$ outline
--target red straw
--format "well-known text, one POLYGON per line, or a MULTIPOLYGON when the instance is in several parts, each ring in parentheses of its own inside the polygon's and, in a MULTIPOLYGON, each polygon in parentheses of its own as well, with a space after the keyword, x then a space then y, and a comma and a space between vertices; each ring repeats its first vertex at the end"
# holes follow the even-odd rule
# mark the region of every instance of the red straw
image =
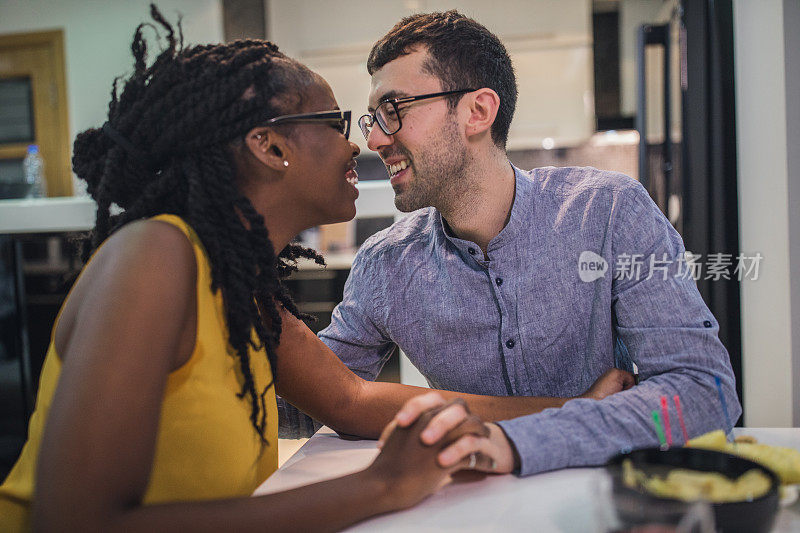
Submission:
POLYGON ((678 417, 684 439, 684 444, 688 443, 689 437, 685 425, 679 396, 675 395, 673 399, 675 403, 678 417))
POLYGON ((661 404, 663 415, 665 431, 666 435, 667 445, 671 447, 673 443, 672 439, 670 423, 668 408, 667 397, 665 396, 661 396, 661 404))

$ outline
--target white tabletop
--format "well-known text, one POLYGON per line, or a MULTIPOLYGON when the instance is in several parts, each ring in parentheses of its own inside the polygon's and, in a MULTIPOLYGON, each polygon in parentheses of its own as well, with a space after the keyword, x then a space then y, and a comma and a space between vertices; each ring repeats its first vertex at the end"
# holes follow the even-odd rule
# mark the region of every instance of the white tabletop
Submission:
MULTIPOLYGON (((350 531, 426 532, 441 531, 530 531, 589 532, 602 531, 609 522, 609 504, 602 497, 608 481, 600 467, 563 470, 520 478, 511 475, 489 476, 482 480, 450 484, 412 509, 378 517, 357 524, 350 531)), ((254 495, 269 494, 337 477, 358 471, 369 465, 377 453, 374 441, 344 441, 328 428, 322 428, 275 473, 256 490, 254 495)), ((737 434, 748 434, 767 444, 800 448, 800 428, 748 428, 735 430, 737 434)), ((780 510, 775 531, 800 531, 800 501, 780 510)))

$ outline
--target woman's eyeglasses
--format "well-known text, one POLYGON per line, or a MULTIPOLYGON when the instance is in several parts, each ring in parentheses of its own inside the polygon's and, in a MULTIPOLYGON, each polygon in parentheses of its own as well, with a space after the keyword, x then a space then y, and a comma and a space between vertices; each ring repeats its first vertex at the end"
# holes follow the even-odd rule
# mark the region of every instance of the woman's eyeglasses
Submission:
POLYGON ((399 112, 399 105, 421 100, 444 96, 447 96, 475 91, 477 89, 461 89, 413 96, 393 98, 384 101, 380 103, 374 113, 364 115, 359 118, 358 123, 363 135, 367 139, 376 122, 382 131, 387 135, 392 135, 396 133, 401 129, 402 125, 399 112))
POLYGON ((327 122, 349 140, 351 117, 351 110, 333 110, 331 111, 325 111, 310 113, 285 115, 273 118, 267 121, 264 125, 274 125, 283 123, 298 122, 327 122))

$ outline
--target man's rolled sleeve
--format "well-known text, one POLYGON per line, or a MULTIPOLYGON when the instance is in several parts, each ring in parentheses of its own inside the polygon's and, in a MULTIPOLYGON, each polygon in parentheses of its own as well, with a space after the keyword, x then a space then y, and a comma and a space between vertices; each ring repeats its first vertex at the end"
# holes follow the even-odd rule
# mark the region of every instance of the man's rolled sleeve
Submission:
POLYGON ((330 325, 318 333, 318 337, 355 373, 366 380, 375 380, 396 346, 388 336, 382 324, 382 315, 378 303, 381 298, 384 284, 376 272, 378 259, 371 252, 373 239, 369 239, 356 255, 344 289, 343 299, 333 311, 330 325))
POLYGON ((718 337, 718 324, 699 294, 694 279, 685 272, 681 273, 684 249, 680 236, 657 208, 641 185, 637 184, 629 189, 614 222, 613 260, 621 254, 641 254, 645 259, 640 274, 629 279, 614 279, 611 290, 612 311, 616 317, 617 331, 639 369, 642 382, 638 386, 599 401, 586 399, 571 400, 560 409, 549 409, 537 414, 502 422, 501 426, 518 451, 521 459, 520 475, 526 475, 559 468, 601 464, 622 450, 659 445, 651 414, 653 410, 661 411, 660 396, 668 397, 673 441, 683 443, 673 399, 679 394, 688 433, 690 438, 714 429, 729 431, 742 412, 735 390, 735 381, 727 352, 718 337), (725 419, 714 379, 720 379, 730 420, 725 419), (650 256, 670 264, 666 271, 650 271, 650 256))

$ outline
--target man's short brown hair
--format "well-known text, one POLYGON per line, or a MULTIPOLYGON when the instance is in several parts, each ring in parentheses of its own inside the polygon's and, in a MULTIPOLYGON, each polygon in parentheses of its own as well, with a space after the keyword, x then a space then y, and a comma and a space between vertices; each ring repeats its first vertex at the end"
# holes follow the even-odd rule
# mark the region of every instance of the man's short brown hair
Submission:
MULTIPOLYGON (((427 49, 430 57, 423 68, 441 81, 442 90, 454 90, 468 88, 492 88, 498 95, 501 103, 491 130, 492 140, 498 146, 504 150, 517 99, 516 79, 511 61, 504 46, 498 38, 480 23, 455 11, 451 11, 423 14, 417 14, 404 18, 373 46, 366 66, 371 75, 393 60, 422 48, 427 49)), ((450 105, 454 108, 461 96, 450 97, 450 105)))

